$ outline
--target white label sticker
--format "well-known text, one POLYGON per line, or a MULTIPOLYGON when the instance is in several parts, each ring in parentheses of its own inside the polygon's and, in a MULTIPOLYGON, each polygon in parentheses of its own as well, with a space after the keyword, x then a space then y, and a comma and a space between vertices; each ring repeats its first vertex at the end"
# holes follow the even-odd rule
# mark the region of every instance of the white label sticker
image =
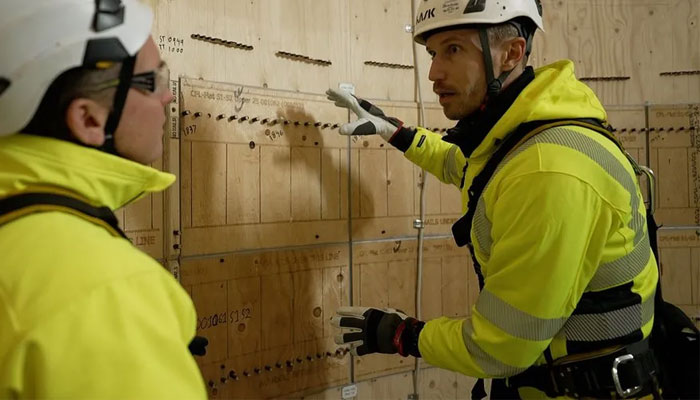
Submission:
POLYGON ((350 83, 341 83, 340 82, 339 87, 341 90, 344 90, 354 95, 355 93, 355 88, 354 84, 350 83))
POLYGON ((342 388, 342 399, 345 400, 353 398, 357 396, 357 387, 355 384, 351 384, 353 385, 346 386, 342 388))

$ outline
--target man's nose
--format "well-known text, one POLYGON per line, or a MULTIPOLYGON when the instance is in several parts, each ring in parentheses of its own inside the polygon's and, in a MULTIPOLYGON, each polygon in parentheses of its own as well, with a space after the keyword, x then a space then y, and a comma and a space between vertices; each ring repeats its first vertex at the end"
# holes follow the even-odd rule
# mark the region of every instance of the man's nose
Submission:
POLYGON ((432 60, 430 68, 428 77, 430 81, 436 82, 445 79, 445 73, 443 64, 437 57, 432 60))

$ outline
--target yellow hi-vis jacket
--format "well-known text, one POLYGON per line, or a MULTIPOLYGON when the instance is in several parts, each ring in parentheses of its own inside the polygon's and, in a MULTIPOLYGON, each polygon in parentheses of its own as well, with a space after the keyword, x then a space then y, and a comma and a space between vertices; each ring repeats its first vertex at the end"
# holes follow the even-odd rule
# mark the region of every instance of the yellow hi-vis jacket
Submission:
MULTIPOLYGON (((419 337, 419 351, 428 363, 476 377, 508 377, 545 362, 544 351, 549 348, 554 359, 616 344, 632 343, 648 336, 652 328, 654 295, 658 276, 656 262, 651 252, 646 230, 645 207, 632 166, 613 142, 601 134, 582 127, 564 126, 543 131, 521 145, 503 160, 482 194, 475 211, 471 239, 486 283, 467 320, 440 318, 427 322, 419 337)), ((467 208, 468 189, 504 137, 524 122, 580 118, 606 119, 606 113, 593 92, 575 78, 572 61, 561 61, 535 71, 535 76, 467 160, 458 146, 444 141, 438 134, 419 128, 404 156, 442 180, 462 188, 463 212, 467 208)))
MULTIPOLYGON (((75 215, 56 211, 31 214, 0 225, 0 398, 19 399, 57 398, 72 399, 206 399, 206 392, 202 377, 187 347, 196 330, 195 309, 187 293, 163 267, 124 238, 112 235, 107 229, 75 215)), ((70 194, 96 206, 106 206, 114 210, 150 192, 162 191, 174 181, 174 176, 106 153, 58 140, 21 134, 0 138, 0 198, 33 191, 46 191, 70 194)))

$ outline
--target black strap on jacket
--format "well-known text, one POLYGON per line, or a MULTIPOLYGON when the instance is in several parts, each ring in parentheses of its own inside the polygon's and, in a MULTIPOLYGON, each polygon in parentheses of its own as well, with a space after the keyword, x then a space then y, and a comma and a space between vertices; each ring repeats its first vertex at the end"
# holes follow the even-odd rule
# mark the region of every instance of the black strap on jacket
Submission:
POLYGON ((127 238, 123 231, 119 228, 117 219, 112 210, 107 207, 96 207, 74 197, 55 193, 24 193, 0 199, 0 225, 4 224, 21 217, 31 214, 41 212, 59 211, 69 213, 80 217, 103 227, 109 231, 113 235, 127 238))

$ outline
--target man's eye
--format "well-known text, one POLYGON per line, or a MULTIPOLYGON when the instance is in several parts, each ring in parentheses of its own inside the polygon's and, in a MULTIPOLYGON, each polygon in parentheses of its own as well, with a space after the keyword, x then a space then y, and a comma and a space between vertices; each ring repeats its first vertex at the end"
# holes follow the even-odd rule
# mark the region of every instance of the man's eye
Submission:
POLYGON ((457 53, 459 51, 459 47, 455 45, 450 45, 449 48, 448 47, 450 53, 453 54, 457 53))

